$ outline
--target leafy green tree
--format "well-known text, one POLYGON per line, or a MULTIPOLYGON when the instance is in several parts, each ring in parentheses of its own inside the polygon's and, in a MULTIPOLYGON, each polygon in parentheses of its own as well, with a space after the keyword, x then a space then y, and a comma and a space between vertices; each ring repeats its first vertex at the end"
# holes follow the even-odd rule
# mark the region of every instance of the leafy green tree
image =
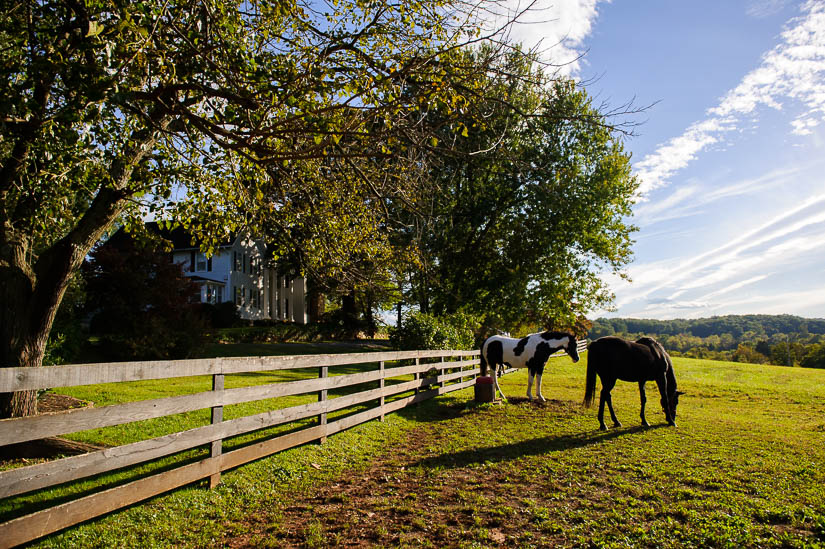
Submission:
POLYGON ((200 287, 184 274, 181 264, 170 262, 168 254, 152 247, 138 244, 121 232, 116 234, 113 239, 94 249, 82 269, 86 283, 87 307, 94 314, 91 324, 92 332, 100 336, 103 350, 111 360, 149 360, 189 358, 202 346, 207 322, 199 300, 200 287))
POLYGON ((816 368, 825 368, 825 345, 821 344, 814 344, 809 347, 806 354, 802 359, 800 363, 801 367, 816 368))
POLYGON ((399 326, 390 327, 390 341, 394 348, 401 350, 428 349, 473 349, 476 345, 475 330, 478 326, 478 319, 462 313, 438 316, 416 311, 406 315, 399 326))
MULTIPOLYGON (((392 3, 357 0, 196 0, 131 2, 126 0, 44 1, 10 0, 0 11, 0 321, 0 366, 40 366, 48 334, 71 275, 107 229, 118 219, 137 230, 146 212, 183 224, 209 250, 230 231, 257 225, 260 216, 277 225, 295 226, 325 195, 371 197, 364 207, 382 209, 383 194, 401 194, 410 181, 400 173, 377 189, 370 176, 345 179, 354 189, 303 183, 318 159, 340 159, 339 165, 358 171, 347 159, 387 157, 392 150, 412 151, 428 137, 421 134, 418 112, 422 104, 458 105, 480 80, 452 60, 462 41, 478 39, 472 4, 447 0, 414 0, 392 3)), ((37 411, 34 392, 0 395, 0 417, 27 415, 37 411)), ((374 239, 343 240, 343 244, 368 250, 374 239)), ((347 234, 330 222, 326 242, 347 234)))
POLYGON ((763 364, 768 361, 768 357, 757 351, 749 345, 742 343, 740 343, 732 356, 732 359, 737 362, 756 364, 763 364))
POLYGON ((770 358, 770 363, 776 365, 783 365, 792 366, 798 364, 805 354, 805 350, 802 344, 795 341, 780 341, 771 347, 770 358))
POLYGON ((611 302, 612 295, 599 275, 605 270, 620 274, 631 258, 631 227, 626 221, 637 185, 619 134, 608 118, 595 107, 585 91, 571 81, 551 79, 526 55, 516 51, 502 59, 489 79, 481 85, 487 90, 460 119, 445 124, 438 139, 452 142, 460 154, 447 155, 431 165, 432 189, 416 206, 428 214, 426 226, 412 225, 407 237, 418 240, 422 253, 419 264, 408 273, 408 301, 419 304, 421 311, 440 315, 462 311, 486 317, 486 323, 503 329, 526 321, 548 326, 572 325, 578 315, 611 302))

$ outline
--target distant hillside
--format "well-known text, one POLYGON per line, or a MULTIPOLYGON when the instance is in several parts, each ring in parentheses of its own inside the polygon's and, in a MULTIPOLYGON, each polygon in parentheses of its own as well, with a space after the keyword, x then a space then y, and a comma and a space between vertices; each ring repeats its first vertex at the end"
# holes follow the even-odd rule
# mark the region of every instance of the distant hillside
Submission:
POLYGON ((753 336, 771 337, 777 334, 805 333, 825 335, 825 319, 811 319, 790 315, 727 315, 707 318, 693 319, 660 320, 623 318, 600 318, 595 321, 588 335, 592 339, 617 333, 644 333, 650 335, 667 335, 688 334, 703 338, 715 335, 731 334, 735 339, 749 333, 753 336))
POLYGON ((600 318, 594 321, 588 335, 589 340, 609 335, 617 335, 631 340, 643 335, 654 336, 674 355, 760 363, 768 362, 781 365, 798 365, 825 368, 825 318, 806 318, 790 315, 727 315, 707 318, 664 320, 621 318, 600 318))

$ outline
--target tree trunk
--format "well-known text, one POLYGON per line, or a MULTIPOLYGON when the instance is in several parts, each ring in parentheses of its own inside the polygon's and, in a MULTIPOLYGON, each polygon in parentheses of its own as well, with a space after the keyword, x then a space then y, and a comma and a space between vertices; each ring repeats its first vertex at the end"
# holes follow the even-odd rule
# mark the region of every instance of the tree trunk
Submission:
POLYGON ((23 417, 37 414, 37 391, 32 390, 30 391, 20 391, 12 393, 0 393, 0 418, 23 417))
MULTIPOLYGON (((0 367, 42 367, 47 341, 58 308, 69 282, 72 272, 76 269, 91 246, 81 249, 65 240, 58 242, 40 256, 33 266, 26 260, 31 256, 30 242, 23 237, 7 242, 0 255, 0 345, 0 367)), ((0 418, 19 417, 37 414, 37 391, 24 391, 12 393, 0 393, 0 418)))
POLYGON ((365 317, 366 325, 366 334, 370 339, 374 338, 377 331, 377 326, 374 318, 373 307, 373 301, 371 292, 368 291, 366 298, 367 301, 364 313, 365 317))
MULTIPOLYGON (((33 289, 33 276, 23 268, 16 268, 7 264, 0 268, 0 281, 2 301, 2 310, 0 310, 0 367, 29 366, 41 366, 45 350, 45 345, 48 335, 48 329, 44 332, 36 326, 43 322, 32 322, 36 318, 43 319, 43 310, 36 301, 33 289)), ((12 393, 0 393, 0 418, 19 417, 37 414, 37 391, 23 391, 12 393)), ((51 314, 47 314, 47 325, 50 329, 56 306, 51 314)))
POLYGON ((359 326, 359 312, 358 310, 354 291, 351 291, 342 297, 342 310, 344 323, 345 337, 352 339, 357 339, 359 326))
MULTIPOLYGON (((158 107, 149 117, 155 124, 133 131, 132 145, 112 161, 108 170, 114 185, 100 187, 86 210, 67 234, 39 253, 35 253, 34 236, 24 231, 17 231, 8 222, 0 223, 0 367, 41 367, 47 340, 58 308, 72 275, 81 265, 86 255, 108 227, 112 225, 127 205, 131 194, 127 189, 134 170, 154 147, 161 132, 167 128, 174 118, 167 109, 158 107)), ((0 393, 0 419, 28 415, 36 413, 36 392, 28 391, 17 393, 0 393)), ((17 175, 11 173, 11 181, 17 175)))
POLYGON ((325 310, 325 297, 318 288, 312 286, 307 295, 308 309, 308 319, 310 323, 320 322, 325 310))

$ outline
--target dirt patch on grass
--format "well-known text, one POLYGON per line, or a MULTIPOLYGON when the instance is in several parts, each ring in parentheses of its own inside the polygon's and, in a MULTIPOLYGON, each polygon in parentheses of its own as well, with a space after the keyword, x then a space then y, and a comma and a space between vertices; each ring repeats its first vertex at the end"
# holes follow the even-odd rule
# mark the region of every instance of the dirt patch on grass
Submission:
MULTIPOLYGON (((51 437, 42 439, 24 442, 0 447, 0 462, 11 462, 22 461, 27 464, 29 459, 50 459, 60 456, 77 455, 101 449, 102 447, 94 445, 73 441, 58 437, 51 437)), ((50 393, 44 393, 38 400, 38 415, 57 413, 80 408, 92 407, 93 403, 65 395, 50 393)))
POLYGON ((38 399, 38 414, 59 412, 79 408, 93 407, 92 402, 82 400, 66 395, 50 393, 45 393, 38 399))
POLYGON ((541 422, 558 413, 564 413, 571 404, 558 401, 539 403, 511 397, 507 415, 495 406, 466 410, 464 406, 444 406, 435 412, 434 421, 411 430, 404 440, 373 460, 367 468, 319 487, 315 494, 291 501, 269 520, 251 519, 247 525, 250 534, 225 542, 231 547, 268 545, 282 547, 360 547, 393 546, 442 547, 471 545, 494 546, 515 546, 527 544, 553 545, 562 529, 552 523, 544 507, 549 483, 554 482, 504 462, 519 456, 509 455, 508 446, 479 437, 467 447, 445 448, 444 430, 459 431, 484 431, 512 421, 513 412, 530 422, 541 422), (478 444, 478 459, 473 457, 473 444, 478 444))

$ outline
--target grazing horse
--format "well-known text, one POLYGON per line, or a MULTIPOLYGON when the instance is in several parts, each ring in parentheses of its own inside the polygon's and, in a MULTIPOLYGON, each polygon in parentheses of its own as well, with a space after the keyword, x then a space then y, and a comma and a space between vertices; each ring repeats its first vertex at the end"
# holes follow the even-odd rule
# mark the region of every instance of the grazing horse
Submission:
POLYGON ((497 382, 497 369, 506 365, 515 368, 528 368, 528 376, 527 397, 532 401, 532 387, 535 376, 537 383, 537 398, 541 401, 545 400, 541 392, 542 377, 545 365, 550 356, 560 349, 564 349, 575 363, 579 360, 576 337, 569 333, 545 331, 541 333, 535 333, 519 339, 495 335, 485 340, 481 348, 481 375, 486 377, 488 364, 493 368, 492 374, 496 388, 504 400, 506 399, 497 382))
POLYGON ((611 391, 618 379, 638 383, 641 403, 641 420, 643 426, 649 426, 645 416, 645 405, 646 401, 645 386, 646 381, 656 381, 661 395, 661 403, 668 424, 674 426, 679 395, 684 394, 678 390, 672 362, 668 354, 657 341, 649 337, 643 337, 634 342, 611 336, 597 339, 589 345, 584 404, 588 408, 592 403, 598 374, 602 384, 598 416, 601 431, 607 429, 603 420, 605 403, 607 403, 614 427, 622 427, 613 410, 611 391))

